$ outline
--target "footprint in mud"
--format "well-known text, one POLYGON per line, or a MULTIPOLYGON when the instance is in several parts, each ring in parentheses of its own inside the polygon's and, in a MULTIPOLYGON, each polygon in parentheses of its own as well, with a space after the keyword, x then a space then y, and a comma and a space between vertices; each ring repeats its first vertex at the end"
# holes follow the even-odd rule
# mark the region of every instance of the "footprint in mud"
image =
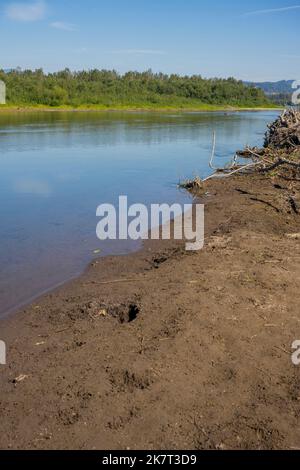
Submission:
POLYGON ((134 419, 139 417, 140 413, 140 409, 136 407, 132 407, 128 412, 123 415, 115 416, 109 421, 108 421, 106 426, 111 430, 113 431, 117 431, 121 429, 123 429, 134 419))
POLYGON ((58 412, 58 417, 64 426, 71 426, 75 424, 80 420, 80 416, 76 409, 72 407, 70 408, 60 409, 58 412))
POLYGON ((130 371, 126 369, 122 370, 111 370, 108 367, 107 371, 110 377, 109 379, 112 386, 117 392, 128 392, 132 393, 137 390, 145 390, 149 388, 154 382, 154 378, 150 371, 145 371, 144 373, 140 374, 130 371))
POLYGON ((160 336, 164 338, 172 338, 174 339, 179 333, 181 328, 180 325, 178 318, 174 317, 164 324, 162 329, 160 333, 160 336))
POLYGON ((81 418, 81 413, 88 408, 93 397, 93 393, 83 389, 76 390, 74 384, 68 386, 63 392, 59 394, 61 402, 66 404, 60 407, 58 411, 58 418, 61 423, 65 426, 71 426, 77 423, 81 418))
POLYGON ((179 334, 182 329, 182 318, 186 317, 187 312, 183 309, 178 307, 178 311, 172 315, 162 324, 162 328, 160 332, 160 336, 164 338, 173 338, 173 339, 179 334))
POLYGON ((194 421, 195 430, 194 447, 198 450, 208 449, 213 450, 239 449, 246 450, 266 450, 282 448, 284 437, 275 427, 271 419, 261 419, 251 415, 242 415, 238 412, 232 416, 231 420, 221 423, 212 423, 204 428, 200 422, 194 421), (231 432, 234 425, 234 433, 231 432))

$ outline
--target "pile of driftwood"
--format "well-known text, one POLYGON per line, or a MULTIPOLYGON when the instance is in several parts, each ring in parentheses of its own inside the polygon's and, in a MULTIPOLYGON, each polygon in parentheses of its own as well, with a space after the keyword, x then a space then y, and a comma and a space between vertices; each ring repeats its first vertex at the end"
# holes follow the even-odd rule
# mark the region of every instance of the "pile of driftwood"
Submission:
POLYGON ((279 149, 284 149, 290 151, 300 146, 300 112, 293 109, 289 109, 284 111, 281 116, 270 125, 268 127, 268 131, 266 132, 264 148, 268 148, 279 149))
POLYGON ((265 143, 263 148, 255 148, 246 147, 243 151, 238 151, 230 163, 225 167, 218 168, 214 164, 216 141, 215 133, 213 139, 213 147, 209 167, 215 171, 208 178, 201 180, 198 176, 196 179, 186 181, 180 184, 180 187, 193 191, 199 190, 205 181, 214 178, 229 177, 236 174, 256 174, 260 173, 279 177, 291 181, 300 182, 300 112, 292 109, 290 110, 285 110, 280 117, 269 126, 265 138, 265 143), (244 162, 240 162, 241 158, 243 158, 244 162))

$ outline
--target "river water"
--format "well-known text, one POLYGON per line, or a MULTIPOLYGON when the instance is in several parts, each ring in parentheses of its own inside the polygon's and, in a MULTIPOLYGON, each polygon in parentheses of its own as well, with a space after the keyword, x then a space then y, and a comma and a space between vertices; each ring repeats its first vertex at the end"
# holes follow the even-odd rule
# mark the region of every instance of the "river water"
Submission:
POLYGON ((198 174, 202 177, 207 176, 211 171, 208 166, 212 143, 212 132, 217 132, 216 162, 221 166, 231 159, 236 150, 247 145, 261 145, 267 124, 275 119, 278 112, 265 112, 160 114, 156 113, 137 113, 71 112, 0 114, 0 312, 2 316, 31 300, 38 295, 81 273, 100 249, 100 255, 128 253, 138 248, 138 242, 100 242, 96 236, 96 207, 103 203, 117 204, 120 195, 127 195, 129 203, 182 203, 191 202, 188 195, 177 189, 178 180, 198 174))

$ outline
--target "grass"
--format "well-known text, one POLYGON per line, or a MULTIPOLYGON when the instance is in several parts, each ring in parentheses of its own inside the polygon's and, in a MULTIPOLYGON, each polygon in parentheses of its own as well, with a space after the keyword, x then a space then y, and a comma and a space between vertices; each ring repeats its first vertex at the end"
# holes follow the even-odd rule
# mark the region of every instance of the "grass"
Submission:
POLYGON ((131 112, 135 111, 156 112, 210 112, 225 111, 223 112, 250 110, 256 111, 278 109, 282 109, 278 106, 274 105, 268 105, 263 107, 251 106, 241 106, 217 105, 201 103, 197 102, 198 103, 187 103, 179 105, 161 105, 145 103, 139 103, 134 105, 130 104, 126 105, 127 104, 106 105, 102 104, 98 105, 84 104, 77 106, 66 105, 56 106, 25 104, 12 104, 0 105, 0 112, 43 111, 124 111, 131 112))

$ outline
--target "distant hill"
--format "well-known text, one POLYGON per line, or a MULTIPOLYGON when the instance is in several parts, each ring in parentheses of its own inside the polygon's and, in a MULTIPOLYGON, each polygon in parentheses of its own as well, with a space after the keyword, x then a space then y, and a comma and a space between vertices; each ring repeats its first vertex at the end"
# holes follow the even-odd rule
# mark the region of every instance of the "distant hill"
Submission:
POLYGON ((291 93, 293 89, 292 90, 292 85, 294 81, 295 80, 281 80, 283 81, 273 82, 245 82, 246 85, 250 86, 254 86, 263 90, 266 94, 270 94, 291 93))
POLYGON ((278 104, 291 104, 291 96, 294 91, 292 87, 294 80, 283 80, 276 82, 244 82, 246 86, 255 87, 263 90, 268 97, 274 102, 278 104))

